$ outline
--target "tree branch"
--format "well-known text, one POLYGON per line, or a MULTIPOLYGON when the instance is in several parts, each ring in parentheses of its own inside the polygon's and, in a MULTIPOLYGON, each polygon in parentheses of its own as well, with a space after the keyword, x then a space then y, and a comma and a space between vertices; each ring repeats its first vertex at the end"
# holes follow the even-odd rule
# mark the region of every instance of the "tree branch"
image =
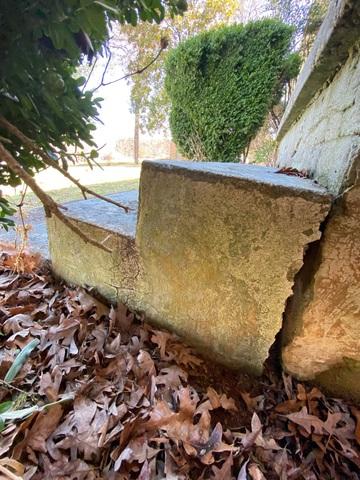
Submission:
POLYGON ((59 171, 64 176, 68 179, 78 187, 86 200, 86 193, 116 206, 125 210, 126 214, 129 212, 130 208, 116 201, 95 192, 87 187, 83 185, 77 180, 68 172, 65 170, 53 159, 45 152, 33 141, 24 134, 15 126, 8 121, 4 117, 0 116, 0 125, 4 126, 8 131, 16 137, 26 146, 31 150, 38 154, 47 165, 52 167, 59 171))
POLYGON ((45 192, 38 186, 34 179, 19 163, 5 147, 0 141, 0 157, 15 174, 24 181, 24 183, 30 187, 43 204, 46 216, 50 217, 53 215, 63 222, 66 226, 80 237, 84 241, 104 250, 111 254, 111 250, 101 243, 90 238, 82 232, 80 228, 61 212, 57 203, 45 192))
POLYGON ((82 91, 83 93, 85 89, 88 84, 97 63, 98 57, 96 57, 94 62, 89 73, 83 86, 82 87, 82 91))
POLYGON ((111 57, 110 53, 109 59, 106 64, 102 77, 101 82, 96 88, 91 91, 94 92, 103 86, 107 86, 115 83, 135 75, 143 73, 146 70, 156 62, 162 53, 167 47, 167 43, 165 46, 161 46, 160 49, 156 55, 147 65, 125 75, 115 80, 110 81, 108 82, 104 82, 104 78, 110 62, 111 57))

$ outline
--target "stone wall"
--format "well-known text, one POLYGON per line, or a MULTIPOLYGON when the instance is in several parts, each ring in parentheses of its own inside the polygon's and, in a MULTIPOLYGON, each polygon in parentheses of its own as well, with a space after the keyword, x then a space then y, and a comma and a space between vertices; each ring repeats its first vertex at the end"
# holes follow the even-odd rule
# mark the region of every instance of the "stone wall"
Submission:
POLYGON ((286 301, 291 292, 294 277, 302 265, 305 246, 320 237, 319 226, 329 209, 329 196, 307 180, 277 174, 275 169, 246 165, 173 162, 147 162, 143 164, 140 186, 140 206, 136 240, 141 264, 141 274, 136 288, 139 300, 136 307, 157 323, 175 331, 203 352, 210 352, 213 357, 233 368, 240 368, 251 373, 260 374, 269 351, 281 326, 286 301))
POLYGON ((321 241, 310 249, 305 259, 305 265, 297 277, 293 295, 288 304, 282 336, 283 345, 282 360, 286 370, 301 379, 312 380, 320 384, 332 393, 360 399, 360 184, 360 68, 359 37, 360 3, 344 0, 331 3, 330 9, 309 57, 300 75, 294 96, 285 114, 279 133, 278 165, 295 167, 300 170, 305 170, 320 184, 337 196, 332 209, 324 225, 321 241))
POLYGON ((354 181, 354 157, 360 154, 360 127, 359 123, 360 111, 360 42, 351 47, 347 61, 337 72, 329 85, 326 80, 320 91, 315 93, 314 97, 301 116, 289 129, 281 139, 278 151, 278 166, 292 166, 300 170, 305 170, 317 181, 335 194, 339 193, 354 181))

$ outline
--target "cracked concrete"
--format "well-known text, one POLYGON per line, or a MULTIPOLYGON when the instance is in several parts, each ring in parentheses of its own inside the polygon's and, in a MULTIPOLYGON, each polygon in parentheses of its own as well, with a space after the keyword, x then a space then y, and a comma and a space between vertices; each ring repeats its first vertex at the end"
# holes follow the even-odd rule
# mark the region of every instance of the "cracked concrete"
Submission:
POLYGON ((330 198, 325 190, 307 179, 280 174, 275 169, 250 165, 183 162, 144 162, 141 175, 139 216, 136 239, 142 272, 136 287, 140 293, 135 306, 158 324, 176 332, 204 353, 233 368, 240 368, 251 373, 260 374, 269 350, 281 326, 286 300, 291 293, 295 274, 302 267, 304 249, 308 243, 320 237, 319 226, 329 210, 330 198))
POLYGON ((294 96, 285 113, 279 135, 280 140, 278 165, 308 170, 312 177, 336 195, 336 201, 323 228, 324 232, 316 252, 306 255, 304 267, 296 279, 293 296, 289 302, 284 321, 282 359, 284 368, 297 378, 314 381, 333 394, 360 400, 360 217, 360 49, 359 36, 360 4, 351 0, 341 0, 331 3, 327 17, 297 83, 294 96))
POLYGON ((119 224, 125 217, 108 215, 101 225, 95 226, 88 203, 78 203, 78 221, 84 231, 99 241, 106 239, 106 243, 114 252, 109 254, 85 243, 66 227, 55 219, 49 220, 50 251, 55 272, 71 282, 95 287, 111 300, 121 300, 137 311, 144 312, 149 319, 176 332, 204 353, 233 368, 239 368, 255 374, 260 374, 269 350, 280 328, 286 300, 291 293, 295 274, 302 267, 304 247, 320 237, 319 226, 329 210, 330 198, 326 190, 307 179, 279 174, 276 169, 248 165, 230 164, 201 164, 189 162, 144 162, 142 166, 139 213, 135 239, 126 235, 123 228, 112 228, 112 224, 119 224))

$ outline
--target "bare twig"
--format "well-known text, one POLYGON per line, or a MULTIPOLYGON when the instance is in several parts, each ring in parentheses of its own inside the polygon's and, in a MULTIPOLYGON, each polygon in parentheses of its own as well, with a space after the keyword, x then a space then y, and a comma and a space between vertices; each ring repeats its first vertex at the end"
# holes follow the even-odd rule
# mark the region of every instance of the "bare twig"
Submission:
POLYGON ((109 49, 108 51, 108 57, 104 70, 102 74, 101 80, 99 85, 92 90, 92 92, 94 92, 100 88, 102 86, 106 85, 104 82, 107 71, 111 61, 112 55, 111 51, 109 49))
POLYGON ((46 216, 49 217, 55 216, 71 230, 79 236, 84 241, 104 250, 105 251, 111 253, 111 250, 101 243, 89 237, 71 220, 62 213, 57 203, 44 191, 40 188, 33 178, 19 163, 5 147, 0 141, 0 157, 15 174, 28 185, 35 194, 41 201, 44 207, 46 216))
POLYGON ((2 385, 6 388, 11 389, 29 397, 33 399, 34 397, 36 400, 36 395, 35 395, 13 385, 9 383, 2 379, 0 379, 0 385, 2 385))
POLYGON ((4 117, 0 116, 0 124, 4 126, 7 130, 15 136, 26 146, 31 150, 38 154, 47 165, 52 167, 59 171, 63 175, 78 187, 82 193, 85 199, 86 197, 86 193, 116 206, 125 210, 126 214, 129 212, 130 208, 122 204, 102 195, 97 193, 94 191, 83 185, 77 180, 69 173, 65 170, 53 159, 49 155, 36 145, 36 143, 31 140, 16 127, 7 120, 4 117))
POLYGON ((167 47, 167 45, 165 46, 161 46, 160 49, 154 58, 146 65, 117 79, 107 82, 104 81, 106 72, 110 63, 111 56, 110 52, 109 58, 106 64, 102 77, 101 82, 96 88, 91 91, 94 92, 103 86, 107 86, 128 78, 132 76, 137 75, 142 73, 154 64, 158 59, 162 53, 167 47))
POLYGON ((19 214, 21 222, 21 226, 17 226, 16 229, 15 249, 17 250, 14 266, 15 272, 20 272, 24 271, 24 253, 27 247, 28 241, 28 236, 31 226, 26 224, 25 221, 23 209, 24 201, 27 191, 27 185, 26 185, 21 195, 20 203, 17 206, 19 210, 19 214), (20 246, 17 245, 18 233, 20 237, 20 246))
POLYGON ((82 92, 84 92, 85 89, 89 82, 94 70, 97 63, 98 57, 96 57, 94 62, 90 71, 82 88, 82 92))

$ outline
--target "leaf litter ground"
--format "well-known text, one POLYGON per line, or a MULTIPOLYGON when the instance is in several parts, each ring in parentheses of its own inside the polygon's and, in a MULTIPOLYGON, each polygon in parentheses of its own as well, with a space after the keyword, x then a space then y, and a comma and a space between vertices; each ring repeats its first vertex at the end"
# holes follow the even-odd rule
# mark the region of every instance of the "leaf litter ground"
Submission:
POLYGON ((216 479, 223 480, 360 479, 360 447, 359 410, 349 402, 327 397, 317 388, 294 380, 269 362, 263 377, 256 380, 229 371, 202 358, 175 336, 151 326, 120 305, 116 308, 106 305, 84 290, 55 281, 46 265, 38 265, 32 256, 21 258, 22 273, 14 273, 14 263, 20 261, 13 254, 2 253, 0 269, 0 320, 1 330, 0 379, 4 379, 19 351, 35 339, 39 341, 13 382, 0 384, 0 416, 2 423, 0 446, 0 478, 19 479, 141 479, 216 479))

